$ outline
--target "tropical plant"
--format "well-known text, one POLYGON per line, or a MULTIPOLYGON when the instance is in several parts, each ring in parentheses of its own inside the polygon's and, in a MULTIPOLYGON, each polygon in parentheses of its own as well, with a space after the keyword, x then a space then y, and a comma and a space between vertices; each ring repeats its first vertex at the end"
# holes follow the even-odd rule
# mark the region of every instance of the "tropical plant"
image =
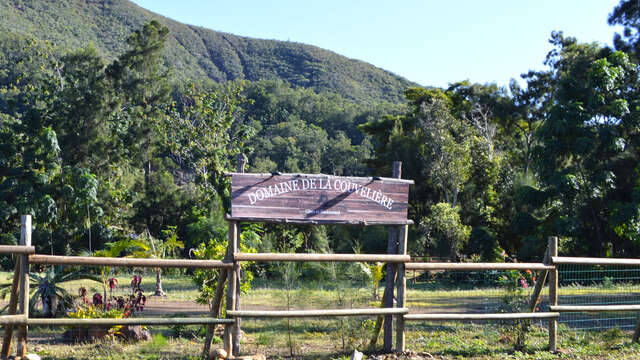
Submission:
MULTIPOLYGON (((177 235, 176 226, 168 226, 166 230, 162 230, 162 234, 165 239, 162 241, 154 237, 146 230, 139 238, 142 241, 147 244, 147 251, 142 253, 136 253, 137 257, 146 257, 160 259, 176 256, 178 250, 184 248, 183 242, 178 240, 177 235)), ((155 268, 156 276, 156 287, 154 295, 157 296, 165 296, 165 293, 162 287, 162 268, 155 268)))
MULTIPOLYGON (((499 312, 512 313, 527 311, 529 300, 528 292, 526 290, 530 284, 535 284, 536 279, 534 274, 530 269, 523 272, 515 270, 507 271, 498 278, 498 283, 506 289, 506 293, 503 297, 503 301, 499 312)), ((521 319, 511 322, 509 322, 503 326, 504 331, 509 334, 515 336, 514 343, 515 350, 523 350, 526 345, 526 338, 531 329, 531 319, 521 319)))
POLYGON ((372 296, 374 300, 379 300, 379 284, 383 277, 384 273, 383 268, 384 270, 384 263, 380 262, 374 263, 359 263, 361 270, 366 274, 370 281, 372 286, 372 296))
MULTIPOLYGON (((58 314, 59 310, 63 311, 72 304, 72 296, 67 290, 62 287, 64 283, 76 280, 89 280, 101 282, 100 278, 94 275, 77 271, 67 272, 60 266, 48 267, 44 272, 39 273, 33 272, 29 273, 30 279, 30 290, 31 296, 29 304, 31 311, 35 310, 39 301, 42 305, 42 314, 50 317, 54 317, 58 314)), ((0 286, 2 298, 4 298, 11 288, 11 284, 4 284, 0 286)))
MULTIPOLYGON (((190 250, 190 254, 196 259, 211 260, 220 260, 224 258, 227 248, 227 238, 226 229, 222 227, 215 227, 212 232, 213 236, 209 241, 200 243, 199 247, 190 250)), ((196 302, 213 306, 213 300, 215 295, 219 272, 211 269, 195 269, 192 275, 192 280, 200 292, 196 302)), ((249 253, 253 253, 257 252, 256 246, 260 243, 263 230, 260 224, 245 224, 240 235, 239 247, 241 252, 249 253)), ((240 265, 244 275, 241 277, 240 290, 245 293, 250 289, 253 278, 253 272, 249 269, 253 262, 245 262, 240 265)))
MULTIPOLYGON (((146 257, 145 252, 149 250, 149 248, 146 243, 135 239, 125 238, 127 239, 121 239, 115 242, 105 244, 105 248, 94 252, 90 255, 97 257, 120 257, 124 256, 131 257, 146 257)), ((103 299, 107 301, 107 289, 113 290, 113 286, 117 286, 117 279, 114 278, 108 279, 106 275, 110 272, 110 267, 101 267, 101 280, 103 288, 103 299), (113 279, 116 281, 109 281, 113 279)))

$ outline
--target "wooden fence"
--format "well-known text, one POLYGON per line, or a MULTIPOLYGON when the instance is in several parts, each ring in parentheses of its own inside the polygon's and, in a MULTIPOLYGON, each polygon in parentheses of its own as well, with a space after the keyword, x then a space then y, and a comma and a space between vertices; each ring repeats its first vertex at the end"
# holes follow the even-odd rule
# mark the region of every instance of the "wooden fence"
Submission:
POLYGON ((28 326, 103 326, 126 325, 207 325, 223 324, 227 327, 234 324, 235 320, 215 317, 195 318, 156 318, 86 319, 60 318, 46 319, 29 317, 29 264, 98 266, 143 267, 166 268, 172 267, 189 268, 216 268, 225 269, 233 267, 233 263, 213 260, 182 260, 87 257, 36 255, 35 250, 31 243, 31 215, 21 216, 21 237, 19 246, 0 245, 0 254, 18 254, 10 295, 8 315, 0 316, 0 324, 5 326, 4 335, 0 357, 7 358, 11 351, 11 345, 14 326, 18 327, 16 355, 22 358, 26 355, 27 347, 28 326))
MULTIPOLYGON (((384 324, 385 332, 383 348, 387 351, 405 351, 404 326, 406 321, 449 321, 547 319, 549 330, 549 350, 555 352, 557 347, 557 321, 561 312, 589 312, 640 311, 640 305, 566 306, 558 305, 558 274, 557 265, 568 264, 640 266, 640 259, 615 259, 559 257, 557 253, 557 237, 550 237, 544 263, 436 263, 412 262, 406 251, 407 225, 396 226, 390 237, 398 246, 387 254, 258 254, 238 252, 238 221, 229 220, 229 246, 225 260, 174 260, 37 255, 31 243, 31 216, 22 216, 20 246, 0 246, 0 254, 18 254, 10 296, 8 315, 0 316, 0 324, 5 326, 4 339, 0 356, 5 359, 9 354, 14 327, 18 327, 17 342, 17 356, 26 356, 28 326, 70 326, 159 325, 207 325, 208 330, 202 355, 208 354, 215 324, 225 325, 224 345, 230 355, 239 353, 239 338, 240 322, 242 318, 282 318, 360 316, 376 316, 378 332, 384 324), (195 318, 137 318, 115 319, 81 319, 61 318, 45 319, 29 317, 29 264, 138 267, 219 268, 220 272, 216 294, 209 317, 195 318), (382 308, 294 310, 290 311, 249 311, 240 309, 240 265, 241 261, 297 261, 386 262, 388 279, 382 308), (527 312, 474 314, 444 313, 411 313, 406 306, 406 283, 404 274, 406 270, 478 271, 503 270, 528 270, 539 271, 527 312), (549 289, 549 312, 535 312, 547 277, 549 289), (227 318, 218 318, 226 282, 228 288, 226 302, 227 318), (392 350, 393 316, 396 320, 395 349, 392 350), (397 301, 393 303, 394 287, 397 301)), ((640 326, 632 337, 636 342, 640 336, 640 326)))

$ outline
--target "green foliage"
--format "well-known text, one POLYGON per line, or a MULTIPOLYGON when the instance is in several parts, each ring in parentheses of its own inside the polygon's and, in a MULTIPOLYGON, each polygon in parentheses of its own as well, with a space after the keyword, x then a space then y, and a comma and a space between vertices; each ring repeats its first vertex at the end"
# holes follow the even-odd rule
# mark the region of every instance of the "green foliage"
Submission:
POLYGON ((359 263, 362 270, 368 277, 371 283, 372 289, 372 297, 375 301, 379 299, 379 293, 378 295, 379 285, 380 281, 384 278, 384 263, 377 262, 375 263, 359 263))
POLYGON ((623 51, 634 57, 635 63, 639 59, 638 55, 640 54, 640 8, 637 2, 630 0, 621 0, 609 15, 608 20, 609 25, 620 25, 624 27, 623 34, 616 33, 613 40, 616 49, 623 51))
POLYGON ((242 153, 247 140, 254 135, 254 128, 238 123, 238 107, 242 104, 243 100, 240 94, 241 89, 237 87, 229 87, 219 91, 212 91, 202 92, 195 89, 193 84, 180 99, 180 104, 174 107, 169 115, 161 124, 164 140, 171 150, 173 159, 181 166, 192 169, 196 172, 195 182, 204 189, 205 194, 212 196, 217 192, 226 204, 225 208, 229 209, 229 204, 225 202, 231 196, 228 192, 228 181, 223 172, 231 170, 235 165, 231 161, 237 155, 242 153))
MULTIPOLYGON (((535 278, 533 273, 529 270, 522 272, 513 270, 507 271, 505 275, 501 275, 498 283, 507 289, 507 294, 503 296, 503 301, 500 312, 513 313, 529 311, 528 307, 529 301, 528 293, 524 290, 531 285, 535 284, 535 278)), ((507 336, 513 336, 514 346, 516 350, 524 350, 526 346, 527 337, 531 330, 531 320, 525 319, 520 319, 503 325, 503 330, 507 336)))
POLYGON ((474 227, 469 234, 469 239, 466 245, 466 253, 479 255, 482 262, 498 262, 502 260, 502 254, 504 250, 500 247, 494 234, 493 235, 487 227, 474 227))
POLYGON ((548 233, 562 234, 571 237, 570 246, 571 250, 582 253, 610 255, 625 252, 637 237, 638 229, 635 225, 639 204, 638 199, 631 196, 637 186, 637 170, 640 165, 640 159, 634 147, 637 125, 637 68, 624 53, 618 52, 592 44, 580 44, 574 39, 555 33, 552 40, 556 48, 548 57, 547 61, 551 67, 551 83, 556 89, 550 99, 551 105, 547 120, 539 130, 540 144, 536 149, 537 159, 547 195, 548 202, 554 205, 553 210, 546 220, 548 233))
MULTIPOLYGON (((221 226, 210 231, 214 236, 206 242, 201 242, 197 248, 190 250, 190 254, 196 259, 215 260, 221 260, 225 258, 227 247, 227 232, 225 227, 221 226)), ((193 282, 197 287, 200 292, 196 302, 203 304, 207 304, 211 306, 211 302, 214 298, 219 272, 215 270, 200 269, 196 269, 191 276, 193 282)), ((260 245, 261 238, 263 231, 260 225, 256 224, 247 224, 240 233, 239 248, 241 252, 252 253, 257 252, 256 247, 260 245)), ((241 265, 243 272, 240 285, 240 290, 245 293, 250 289, 253 278, 253 273, 250 268, 252 262, 243 262, 241 265)))
MULTIPOLYGON (((101 282, 100 278, 94 275, 85 273, 78 271, 66 271, 60 266, 50 266, 42 272, 32 272, 29 274, 30 278, 30 289, 31 297, 29 303, 31 311, 35 312, 37 303, 42 303, 42 313, 46 316, 55 316, 60 310, 64 311, 71 306, 73 298, 63 287, 64 283, 76 280, 89 280, 101 282)), ((11 283, 0 285, 1 292, 3 298, 10 291, 11 283)))
POLYGON ((72 318, 83 319, 110 318, 124 318, 124 314, 122 310, 114 308, 107 310, 102 306, 96 306, 89 304, 91 305, 82 305, 78 307, 75 311, 67 313, 66 317, 72 318))
POLYGON ((431 214, 426 218, 421 221, 420 226, 424 234, 425 243, 423 244, 425 250, 430 249, 432 254, 434 253, 444 257, 457 258, 461 253, 461 251, 468 241, 471 230, 469 226, 463 225, 460 221, 458 210, 447 203, 439 203, 431 206, 431 214))
POLYGON ((247 100, 245 113, 246 123, 256 130, 256 136, 250 139, 247 144, 252 153, 249 157, 250 171, 263 172, 281 171, 286 172, 303 172, 312 173, 319 172, 337 175, 367 175, 368 170, 363 161, 370 156, 372 146, 370 139, 357 130, 356 126, 371 118, 396 107, 391 104, 382 104, 374 108, 357 105, 337 95, 318 94, 308 89, 292 87, 282 81, 263 81, 255 83, 246 83, 244 93, 247 100))
POLYGON ((298 87, 312 88, 319 93, 336 93, 360 103, 371 104, 382 101, 402 102, 402 91, 413 84, 405 79, 361 61, 353 60, 314 46, 291 42, 253 39, 214 31, 177 22, 142 9, 130 1, 104 2, 88 2, 77 0, 63 2, 45 3, 34 0, 16 2, 5 0, 0 2, 0 31, 10 31, 55 43, 62 49, 77 49, 92 43, 102 57, 112 60, 125 51, 127 35, 152 21, 157 21, 170 30, 166 47, 162 52, 162 62, 174 66, 177 79, 182 82, 207 80, 212 83, 243 79, 253 81, 279 79, 298 87))

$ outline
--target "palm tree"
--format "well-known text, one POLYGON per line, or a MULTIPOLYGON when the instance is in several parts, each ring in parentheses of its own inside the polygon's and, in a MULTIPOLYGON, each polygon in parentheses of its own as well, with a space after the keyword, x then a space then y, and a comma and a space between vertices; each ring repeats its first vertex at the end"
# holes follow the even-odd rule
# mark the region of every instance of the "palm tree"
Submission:
MULTIPOLYGON (((163 241, 152 236, 148 230, 146 230, 134 239, 125 239, 112 243, 107 243, 107 248, 94 252, 93 256, 114 257, 120 257, 122 256, 140 258, 151 258, 162 259, 175 256, 178 250, 183 248, 184 244, 177 239, 177 233, 176 226, 168 226, 168 229, 161 231, 165 240, 163 241)), ((155 268, 156 276, 156 289, 154 295, 159 296, 165 296, 162 286, 162 268, 155 268)), ((103 282, 104 296, 106 300, 107 278, 103 270, 103 282)))
MULTIPOLYGON (((149 249, 146 243, 135 239, 122 239, 115 242, 107 243, 105 248, 94 252, 90 255, 98 257, 146 257, 145 254, 149 249)), ((103 289, 103 298, 107 301, 107 291, 109 279, 107 277, 110 267, 101 267, 101 273, 103 289)))
MULTIPOLYGON (((184 244, 177 239, 177 235, 176 226, 169 226, 161 232, 166 240, 162 241, 152 236, 148 230, 140 238, 142 242, 147 242, 150 249, 146 253, 147 257, 161 259, 171 257, 175 257, 177 250, 184 248, 184 244)), ((165 293, 162 287, 162 268, 155 268, 156 274, 156 287, 154 295, 157 296, 165 296, 165 293)))

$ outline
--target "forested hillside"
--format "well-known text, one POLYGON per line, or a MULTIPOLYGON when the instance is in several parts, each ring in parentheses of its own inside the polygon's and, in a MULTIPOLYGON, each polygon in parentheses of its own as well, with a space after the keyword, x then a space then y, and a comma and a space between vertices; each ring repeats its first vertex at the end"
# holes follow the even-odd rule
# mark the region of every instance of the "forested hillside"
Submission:
POLYGON ((219 82, 240 79, 255 81, 281 79, 294 86, 311 88, 318 92, 332 92, 362 103, 382 101, 401 102, 404 89, 413 84, 405 79, 361 61, 349 59, 324 49, 299 43, 247 38, 180 23, 145 10, 126 0, 106 0, 98 1, 78 0, 56 1, 34 0, 0 0, 0 31, 32 36, 37 39, 50 41, 65 50, 77 49, 92 43, 101 56, 108 60, 113 60, 126 49, 126 39, 129 34, 151 20, 156 20, 169 28, 170 33, 163 55, 164 62, 173 68, 176 79, 201 81, 206 78, 219 82))
MULTIPOLYGON (((630 1, 622 1, 609 17, 610 23, 624 25, 628 29, 616 38, 616 48, 585 42, 558 32, 551 34, 553 49, 545 59, 546 70, 526 72, 523 87, 514 81, 509 87, 453 81, 448 88, 409 87, 402 92, 406 103, 363 101, 280 79, 253 81, 183 81, 193 75, 165 60, 183 28, 167 20, 120 28, 123 39, 91 43, 70 36, 68 47, 58 47, 27 34, 0 32, 0 243, 16 243, 21 213, 34 215, 34 242, 38 252, 65 254, 105 251, 126 255, 142 243, 182 245, 182 257, 195 247, 208 257, 223 257, 227 235, 223 214, 228 211, 229 187, 224 172, 235 168, 236 155, 248 156, 248 171, 315 172, 338 175, 390 175, 392 161, 403 161, 403 177, 416 180, 410 191, 409 217, 416 222, 409 234, 409 252, 415 257, 475 261, 503 261, 507 257, 540 260, 548 236, 560 236, 561 254, 639 257, 640 253, 640 83, 638 76, 640 10, 630 1)), ((245 226, 242 245, 264 252, 385 252, 387 229, 372 227, 299 227, 287 225, 245 226)), ((39 14, 40 18, 24 22, 22 32, 68 33, 82 29, 35 29, 35 23, 64 10, 88 16, 88 9, 99 9, 128 23, 133 6, 125 2, 76 3, 36 2, 38 10, 51 5, 56 10, 36 11, 26 1, 5 3, 11 13, 39 14)), ((307 78, 305 74, 271 58, 262 66, 307 78)), ((318 267, 308 267, 304 276, 321 277, 327 272, 318 267)), ((323 75, 308 75, 311 82, 325 81, 323 75)), ((301 45, 266 42, 276 48, 301 45)), ((246 79, 250 65, 240 67, 246 79)), ((234 52, 222 57, 233 63, 234 52)))

